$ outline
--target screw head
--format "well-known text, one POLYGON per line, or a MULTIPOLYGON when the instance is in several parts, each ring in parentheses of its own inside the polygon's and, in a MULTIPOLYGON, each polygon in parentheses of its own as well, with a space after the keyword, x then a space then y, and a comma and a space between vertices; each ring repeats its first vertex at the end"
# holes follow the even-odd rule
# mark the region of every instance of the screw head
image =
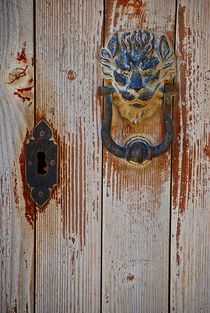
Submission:
POLYGON ((38 194, 39 197, 42 197, 43 196, 43 192, 41 191, 39 191, 38 194))
POLYGON ((42 137, 46 134, 45 133, 42 129, 39 134, 40 134, 41 138, 42 137))
POLYGON ((51 166, 54 166, 55 164, 55 160, 51 160, 50 163, 51 166))
POLYGON ((28 161, 28 165, 31 166, 32 165, 32 161, 28 161))
POLYGON ((210 80, 210 70, 207 70, 205 74, 205 76, 206 80, 210 80))

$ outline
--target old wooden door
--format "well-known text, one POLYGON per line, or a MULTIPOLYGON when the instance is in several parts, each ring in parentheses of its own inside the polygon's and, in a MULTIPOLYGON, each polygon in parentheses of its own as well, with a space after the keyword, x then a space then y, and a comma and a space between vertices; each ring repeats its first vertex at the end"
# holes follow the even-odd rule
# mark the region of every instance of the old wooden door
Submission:
MULTIPOLYGON (((210 312, 210 252, 209 169, 208 165, 210 153, 209 142, 210 78, 210 0, 105 0, 0 0, 1 19, 0 24, 1 65, 0 92, 0 226, 0 265, 1 281, 0 313, 112 313, 187 312, 191 313, 210 312), (134 167, 110 154, 102 145, 100 134, 103 104, 96 89, 103 83, 99 61, 99 50, 112 33, 140 28, 167 35, 174 46, 177 62, 176 84, 180 101, 175 101, 172 110, 175 136, 171 151, 153 160, 145 168, 134 167), (30 197, 25 178, 25 143, 33 128, 41 119, 45 119, 52 128, 59 148, 59 173, 58 184, 49 203, 42 208, 36 207, 30 197)), ((132 134, 143 133, 158 140, 163 136, 161 111, 136 129, 123 121, 115 109, 113 120, 113 135, 119 143, 132 134)))

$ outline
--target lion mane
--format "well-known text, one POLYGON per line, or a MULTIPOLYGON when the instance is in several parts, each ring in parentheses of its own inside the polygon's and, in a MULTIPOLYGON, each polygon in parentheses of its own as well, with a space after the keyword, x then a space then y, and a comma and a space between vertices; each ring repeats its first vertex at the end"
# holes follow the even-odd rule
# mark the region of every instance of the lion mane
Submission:
POLYGON ((162 104, 164 85, 174 78, 176 73, 174 52, 167 37, 164 35, 157 34, 143 30, 137 30, 130 32, 118 33, 114 33, 108 42, 105 48, 102 48, 100 52, 100 61, 102 65, 102 69, 105 79, 116 88, 116 95, 114 102, 118 109, 121 115, 135 125, 140 123, 144 119, 152 116, 162 104))

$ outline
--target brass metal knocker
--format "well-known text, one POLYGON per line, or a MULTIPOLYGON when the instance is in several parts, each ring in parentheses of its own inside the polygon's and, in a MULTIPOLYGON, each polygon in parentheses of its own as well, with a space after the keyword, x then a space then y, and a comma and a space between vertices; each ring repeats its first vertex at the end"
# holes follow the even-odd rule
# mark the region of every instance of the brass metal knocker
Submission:
POLYGON ((115 33, 110 39, 106 47, 101 49, 100 58, 102 65, 102 69, 107 85, 100 87, 100 91, 104 96, 104 113, 101 136, 104 146, 114 155, 120 158, 123 158, 132 163, 139 164, 158 156, 164 153, 168 150, 173 139, 173 124, 169 114, 166 111, 166 99, 172 95, 170 85, 167 85, 174 77, 176 73, 175 64, 175 56, 168 39, 165 35, 160 35, 150 32, 141 30, 130 32, 126 32, 122 34, 115 33), (164 113, 164 123, 165 135, 164 139, 160 144, 153 146, 148 139, 140 136, 129 140, 124 146, 120 146, 113 141, 110 131, 112 120, 112 104, 116 106, 120 114, 134 125, 139 125, 144 119, 151 118, 161 106, 164 113))

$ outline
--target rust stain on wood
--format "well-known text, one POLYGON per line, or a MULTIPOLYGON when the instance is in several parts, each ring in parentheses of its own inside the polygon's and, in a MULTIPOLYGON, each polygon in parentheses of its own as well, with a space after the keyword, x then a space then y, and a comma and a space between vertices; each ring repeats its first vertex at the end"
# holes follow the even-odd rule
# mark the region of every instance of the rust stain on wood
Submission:
MULTIPOLYGON (((31 133, 27 130, 26 134, 21 151, 19 158, 20 171, 21 173, 23 196, 25 203, 25 216, 28 222, 33 226, 34 224, 34 218, 35 214, 44 212, 50 200, 42 207, 41 208, 37 207, 36 207, 35 203, 31 198, 30 193, 30 189, 27 184, 26 181, 26 162, 25 147, 26 143, 31 136, 31 133)), ((14 175, 14 184, 13 191, 14 191, 16 207, 19 207, 19 197, 17 193, 17 179, 15 173, 14 175)), ((54 194, 56 189, 56 188, 52 191, 52 198, 54 194)))
POLYGON ((204 269, 209 267, 208 248, 208 229, 209 225, 208 176, 209 139, 209 134, 208 129, 209 123, 208 119, 209 101, 209 84, 206 74, 209 68, 209 1, 203 1, 200 7, 197 1, 178 1, 178 8, 177 31, 178 29, 176 48, 177 49, 178 81, 180 85, 180 100, 179 105, 174 107, 174 123, 177 135, 173 150, 173 187, 172 194, 173 200, 172 231, 171 268, 173 269, 171 273, 171 306, 173 310, 177 312, 186 311, 208 311, 209 303, 208 289, 204 287, 208 285, 208 277, 202 273, 204 269))
POLYGON ((135 16, 142 17, 142 22, 146 23, 145 8, 145 2, 140 0, 118 0, 117 3, 118 8, 119 6, 119 10, 122 10, 122 13, 125 14, 130 14, 134 17, 135 16))
POLYGON ((180 245, 180 241, 181 227, 181 221, 179 216, 177 221, 176 236, 176 257, 177 265, 181 264, 180 263, 180 249, 181 249, 180 245))
POLYGON ((208 158, 210 158, 210 132, 208 135, 207 133, 207 138, 206 143, 204 147, 204 155, 208 158))
POLYGON ((210 158, 210 145, 205 145, 204 150, 204 154, 209 157, 207 158, 210 158))
POLYGON ((191 55, 185 51, 186 42, 187 38, 191 36, 191 32, 190 28, 187 28, 184 21, 185 21, 186 7, 179 5, 178 13, 179 25, 179 57, 181 58, 180 79, 180 106, 176 105, 174 108, 174 121, 175 137, 173 147, 173 196, 174 201, 173 206, 176 207, 179 201, 180 214, 183 214, 185 210, 187 198, 187 186, 191 186, 190 185, 192 174, 192 164, 191 157, 189 154, 189 149, 190 145, 189 138, 187 134, 187 128, 189 124, 189 117, 186 99, 186 92, 187 82, 188 78, 192 71, 191 66, 191 55), (179 178, 180 173, 178 170, 180 162, 180 156, 181 158, 181 185, 179 178), (179 188, 181 188, 180 198, 178 200, 179 188), (181 140, 180 135, 181 133, 183 137, 182 140, 182 145, 180 144, 181 140))
MULTIPOLYGON (((117 31, 127 31, 132 29, 125 28, 125 26, 124 19, 131 22, 131 28, 134 23, 133 21, 133 24, 131 20, 135 18, 139 20, 139 28, 143 28, 146 23, 146 3, 145 1, 127 0, 109 0, 106 6, 107 7, 106 20, 106 24, 108 25, 112 25, 113 29, 117 28, 117 31)), ((106 34, 107 39, 108 38, 108 34, 106 34)))
MULTIPOLYGON (((25 181, 22 184, 22 179, 20 171, 21 148, 27 131, 33 124, 33 105, 28 109, 29 102, 27 98, 24 103, 15 92, 19 93, 21 88, 32 87, 31 79, 34 71, 30 63, 28 56, 32 56, 33 50, 33 7, 31 1, 14 1, 8 0, 1 4, 1 14, 3 18, 0 23, 2 31, 0 35, 1 47, 1 106, 1 128, 2 132, 0 148, 1 152, 1 168, 0 172, 3 177, 3 187, 0 180, 1 200, 1 230, 0 232, 2 253, 0 258, 1 274, 1 291, 0 312, 5 313, 26 313, 26 303, 33 298, 33 282, 32 282, 34 232, 24 215, 27 211, 23 193, 25 181)), ((31 218, 27 216, 28 220, 32 223, 31 218)), ((29 97, 23 93, 22 96, 29 97)))
POLYGON ((34 222, 35 206, 35 205, 30 196, 30 190, 28 186, 27 185, 26 180, 25 161, 26 163, 25 152, 25 144, 27 140, 29 137, 29 132, 27 131, 25 139, 23 143, 23 145, 20 156, 19 157, 20 170, 22 179, 22 190, 25 203, 25 216, 28 222, 33 226, 34 222))
MULTIPOLYGON (((150 188, 154 188, 160 194, 163 189, 163 185, 169 178, 169 163, 168 155, 166 154, 154 160, 144 167, 135 167, 129 164, 125 161, 120 160, 114 157, 108 152, 104 150, 104 159, 107 164, 107 192, 114 183, 117 187, 117 193, 115 193, 115 189, 112 188, 113 198, 114 194, 121 200, 122 193, 131 183, 136 182, 133 185, 133 192, 138 191, 143 186, 148 183, 145 177, 150 176, 151 171, 154 173, 150 180, 150 188)), ((124 0, 112 1, 114 0, 109 0, 106 6, 107 7, 106 20, 106 25, 112 25, 112 30, 105 26, 107 39, 109 36, 109 32, 128 30, 129 21, 132 21, 132 28, 135 23, 133 18, 138 17, 138 28, 144 28, 146 25, 146 10, 147 12, 146 2, 142 1, 124 0)), ((135 135, 146 134, 152 139, 153 135, 157 133, 155 129, 154 125, 160 125, 159 138, 158 140, 156 135, 155 141, 158 142, 164 137, 164 132, 162 120, 162 113, 159 111, 152 121, 147 120, 142 124, 140 128, 128 124, 125 119, 121 119, 116 109, 113 114, 111 133, 112 132, 114 138, 121 140, 123 138, 127 138, 131 135, 135 135)), ((174 31, 168 31, 167 34, 173 42, 174 39, 174 31)))
POLYGON ((9 73, 9 75, 7 83, 10 84, 14 83, 15 82, 21 78, 22 77, 26 76, 26 71, 28 67, 28 65, 26 65, 24 69, 24 67, 17 67, 9 73))
MULTIPOLYGON (((112 304, 107 305, 104 297, 103 310, 111 312, 117 304, 119 310, 148 311, 151 303, 147 300, 136 302, 135 292, 127 292, 136 280, 130 268, 130 262, 135 255, 138 260, 139 256, 138 251, 145 251, 145 259, 152 261, 147 263, 140 260, 134 264, 134 271, 142 274, 142 281, 147 280, 148 273, 153 276, 153 261, 162 270, 156 278, 155 286, 164 286, 164 288, 156 288, 157 299, 152 300, 154 306, 159 305, 159 311, 167 311, 168 304, 164 295, 167 293, 168 283, 164 268, 168 266, 168 219, 170 204, 170 168, 171 164, 170 153, 165 154, 153 160, 144 166, 134 166, 113 156, 104 148, 104 220, 104 238, 108 238, 112 246, 111 251, 109 241, 104 240, 105 262, 103 273, 105 290, 109 297, 112 304), (115 290, 120 290, 120 294, 125 294, 126 300, 122 305, 115 290), (118 264, 122 264, 127 270, 125 276, 118 272, 118 264), (160 305, 158 297, 163 297, 164 301, 160 305), (145 249, 145 242, 148 242, 148 249, 145 249), (123 262, 124 256, 127 261, 123 262), (142 246, 140 250, 136 247, 142 246), (115 277, 110 279, 109 275, 115 277), (157 251, 162 251, 157 255, 157 251)), ((130 31, 137 29, 148 29, 158 33, 166 33, 172 42, 174 41, 174 24, 175 2, 171 1, 161 11, 154 2, 146 1, 122 1, 107 0, 106 5, 105 35, 107 39, 113 32, 130 31)), ((129 137, 141 135, 146 137, 154 144, 159 144, 164 137, 164 133, 161 110, 151 120, 147 120, 139 127, 133 127, 120 118, 113 104, 112 137, 119 145, 123 145, 129 137)), ((148 287, 151 291, 154 287, 154 280, 148 280, 148 287)), ((139 285, 135 286, 141 294, 144 290, 144 286, 139 285)))
MULTIPOLYGON (((56 201, 61 207, 63 234, 63 238, 71 240, 74 245, 75 237, 79 236, 81 249, 85 245, 86 227, 86 165, 81 146, 83 144, 83 148, 86 152, 86 145, 83 141, 83 135, 84 127, 82 124, 82 118, 79 119, 79 132, 60 136, 50 121, 48 121, 46 114, 41 114, 37 111, 36 118, 37 122, 44 118, 49 124, 53 132, 53 136, 58 145, 58 182, 57 187, 53 190, 51 198, 56 200, 56 201)), ((44 206, 44 211, 48 205, 44 206)))
POLYGON ((20 62, 25 62, 25 63, 27 62, 26 51, 26 40, 23 44, 23 46, 20 52, 17 53, 16 59, 20 62))
MULTIPOLYGON (((17 95, 24 103, 25 101, 25 100, 29 102, 29 106, 28 104, 29 107, 32 103, 31 101, 32 95, 33 94, 31 94, 33 86, 29 87, 21 88, 17 88, 15 92, 14 91, 14 95, 17 95)), ((32 79, 28 80, 31 81, 31 80, 32 79)))
POLYGON ((13 94, 19 98, 24 102, 26 102, 29 106, 32 104, 33 100, 33 75, 32 66, 33 66, 32 62, 28 56, 27 58, 26 51, 26 42, 23 43, 24 47, 17 54, 16 60, 18 61, 19 65, 14 68, 9 72, 8 77, 7 83, 11 88, 13 90, 13 94))
POLYGON ((133 281, 135 277, 133 274, 129 273, 127 277, 128 282, 129 281, 133 281))
POLYGON ((14 199, 16 207, 17 208, 19 208, 19 197, 18 188, 18 184, 17 173, 15 167, 16 169, 16 165, 14 161, 14 167, 15 171, 14 169, 12 173, 14 179, 13 190, 14 195, 14 199))
POLYGON ((176 235, 176 260, 178 267, 180 263, 180 252, 181 218, 185 210, 187 198, 187 186, 190 182, 191 176, 190 168, 189 151, 190 142, 186 132, 188 124, 188 112, 186 98, 186 92, 187 80, 189 76, 189 70, 190 64, 187 62, 190 62, 189 57, 185 49, 187 37, 191 35, 190 29, 187 30, 185 22, 186 7, 179 5, 178 11, 179 29, 178 28, 179 35, 179 39, 178 56, 181 60, 180 79, 181 84, 179 88, 180 100, 180 105, 174 105, 174 134, 175 132, 173 147, 173 161, 172 165, 173 175, 173 185, 172 189, 173 197, 173 207, 175 208, 179 205, 179 215, 177 220, 176 235), (180 156, 181 158, 181 166, 180 163, 180 156), (180 167, 181 173, 179 170, 180 167))
POLYGON ((75 71, 71 70, 70 69, 67 73, 67 76, 69 80, 75 80, 76 79, 76 75, 75 71))

